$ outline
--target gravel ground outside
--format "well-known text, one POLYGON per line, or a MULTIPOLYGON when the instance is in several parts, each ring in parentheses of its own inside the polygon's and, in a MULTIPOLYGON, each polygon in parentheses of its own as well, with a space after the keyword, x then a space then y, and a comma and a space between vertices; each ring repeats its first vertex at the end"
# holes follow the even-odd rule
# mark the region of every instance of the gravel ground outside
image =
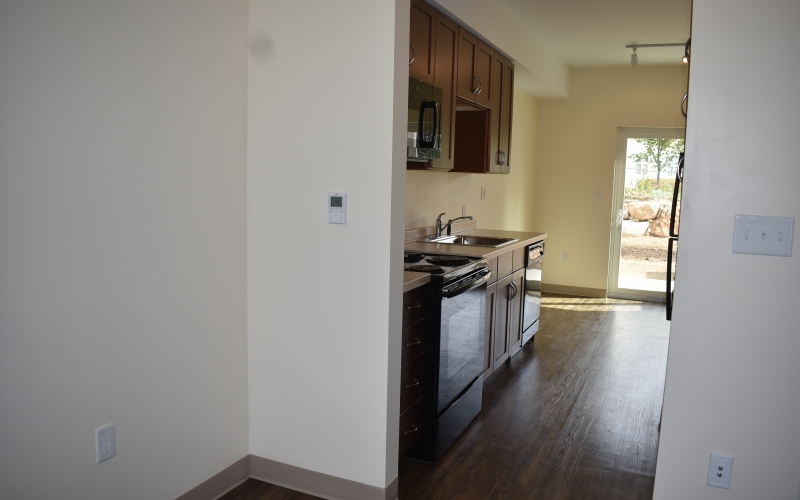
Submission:
POLYGON ((636 278, 644 278, 666 280, 667 247, 668 238, 645 236, 635 236, 623 235, 621 242, 620 276, 636 278))

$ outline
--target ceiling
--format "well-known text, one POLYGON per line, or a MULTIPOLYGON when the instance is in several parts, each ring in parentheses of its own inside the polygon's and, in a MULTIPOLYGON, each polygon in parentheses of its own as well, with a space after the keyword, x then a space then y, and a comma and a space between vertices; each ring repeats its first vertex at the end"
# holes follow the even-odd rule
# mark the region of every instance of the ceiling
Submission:
MULTIPOLYGON (((590 67, 630 65, 631 49, 625 48, 627 44, 684 43, 690 35, 691 11, 691 0, 502 0, 568 67, 590 67)), ((683 55, 684 47, 658 47, 654 48, 638 48, 639 65, 664 64, 679 64, 683 55)))

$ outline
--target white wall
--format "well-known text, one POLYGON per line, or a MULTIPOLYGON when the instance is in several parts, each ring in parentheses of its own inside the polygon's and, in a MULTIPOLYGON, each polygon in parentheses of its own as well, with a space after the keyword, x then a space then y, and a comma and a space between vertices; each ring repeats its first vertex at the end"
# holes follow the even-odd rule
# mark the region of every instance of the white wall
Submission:
POLYGON ((378 487, 385 487, 396 475, 399 393, 388 388, 399 387, 400 309, 389 308, 401 302, 402 281, 403 179, 405 164, 404 124, 407 112, 408 1, 299 2, 295 0, 251 0, 250 5, 250 44, 248 106, 248 334, 251 454, 378 487), (327 192, 348 192, 348 224, 326 224, 327 192))
POLYGON ((63 2, 0 1, 0 499, 173 499, 248 454, 246 344, 246 151, 247 2, 206 0, 142 2, 100 0, 63 2), (117 457, 95 464, 94 428, 109 422, 116 424, 117 457))
POLYGON ((735 213, 800 217, 800 142, 797 137, 800 130, 800 58, 800 4, 795 0, 748 1, 744 0, 694 0, 689 116, 687 128, 685 180, 674 310, 671 333, 654 499, 797 499, 800 482, 800 393, 796 387, 800 376, 800 307, 800 250, 796 240, 791 258, 733 254, 731 248, 735 213), (721 452, 735 456, 730 491, 705 486, 710 452, 721 452))

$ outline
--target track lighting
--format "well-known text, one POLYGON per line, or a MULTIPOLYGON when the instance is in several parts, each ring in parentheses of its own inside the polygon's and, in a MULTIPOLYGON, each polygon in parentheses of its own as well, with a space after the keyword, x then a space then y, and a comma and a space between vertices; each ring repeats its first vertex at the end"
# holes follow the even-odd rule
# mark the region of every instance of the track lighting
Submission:
POLYGON ((652 44, 633 44, 627 45, 624 47, 633 49, 633 53, 631 55, 631 66, 638 66, 638 60, 637 49, 643 47, 662 47, 685 46, 685 54, 682 60, 684 63, 688 63, 689 59, 690 49, 690 43, 691 39, 685 43, 674 43, 652 44))

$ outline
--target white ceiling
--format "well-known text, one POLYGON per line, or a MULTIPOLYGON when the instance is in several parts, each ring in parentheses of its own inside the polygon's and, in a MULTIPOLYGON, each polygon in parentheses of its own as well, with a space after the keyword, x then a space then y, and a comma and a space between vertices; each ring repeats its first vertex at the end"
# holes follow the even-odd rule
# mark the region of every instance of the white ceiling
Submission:
MULTIPOLYGON (((690 35, 691 9, 691 0, 502 0, 568 67, 586 67, 630 65, 631 49, 625 48, 626 44, 670 43, 685 42, 690 35)), ((638 48, 639 65, 662 64, 679 64, 683 54, 683 47, 638 48)))

